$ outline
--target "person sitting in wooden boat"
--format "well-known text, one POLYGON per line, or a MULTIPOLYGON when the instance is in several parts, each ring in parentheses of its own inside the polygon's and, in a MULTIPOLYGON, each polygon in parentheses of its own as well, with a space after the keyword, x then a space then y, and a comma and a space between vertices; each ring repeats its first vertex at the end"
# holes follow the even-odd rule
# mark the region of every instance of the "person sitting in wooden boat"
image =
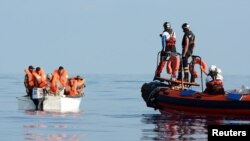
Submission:
POLYGON ((53 93, 57 94, 65 88, 67 84, 68 74, 67 70, 65 70, 61 65, 58 69, 54 70, 54 71, 53 75, 50 89, 53 93))
POLYGON ((79 94, 77 90, 77 80, 73 78, 69 78, 65 89, 65 95, 70 96, 78 96, 79 94))
POLYGON ((69 78, 65 91, 65 95, 72 96, 79 96, 84 94, 84 87, 86 87, 85 83, 85 79, 78 75, 75 77, 69 78))
POLYGON ((32 73, 34 77, 35 87, 39 88, 43 88, 44 89, 45 88, 47 84, 46 77, 45 73, 43 69, 39 67, 37 67, 35 71, 32 72, 34 73, 32 73))
POLYGON ((86 86, 86 82, 85 78, 84 78, 79 75, 77 75, 75 79, 77 80, 77 89, 78 93, 84 95, 84 89, 86 86))
POLYGON ((206 88, 204 92, 204 93, 213 94, 225 94, 224 88, 223 85, 223 76, 221 74, 221 69, 220 69, 214 65, 213 65, 209 68, 209 72, 206 80, 206 88))
POLYGON ((31 64, 29 67, 24 70, 25 74, 24 83, 24 87, 25 85, 27 95, 30 96, 32 95, 32 90, 34 87, 34 79, 32 74, 35 69, 31 64))

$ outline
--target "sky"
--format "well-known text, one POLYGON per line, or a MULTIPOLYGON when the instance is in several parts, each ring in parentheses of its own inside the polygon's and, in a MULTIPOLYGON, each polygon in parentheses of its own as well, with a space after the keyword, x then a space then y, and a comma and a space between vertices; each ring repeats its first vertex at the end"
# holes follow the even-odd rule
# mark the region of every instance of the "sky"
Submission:
POLYGON ((250 0, 209 0, 203 1, 191 0, 187 1, 181 0, 75 0, 0 0, 0 48, 1 52, 0 59, 0 73, 24 73, 24 69, 30 65, 43 67, 46 73, 50 73, 59 66, 64 66, 70 74, 154 74, 156 63, 157 54, 161 49, 161 39, 159 35, 163 30, 163 23, 167 21, 171 22, 173 29, 176 33, 177 37, 177 42, 176 47, 178 52, 181 52, 181 42, 183 34, 181 26, 184 22, 189 23, 192 30, 196 37, 197 45, 193 53, 202 57, 206 62, 208 66, 215 65, 222 69, 223 74, 244 75, 249 75, 250 65, 250 48, 249 44, 250 18, 250 0))

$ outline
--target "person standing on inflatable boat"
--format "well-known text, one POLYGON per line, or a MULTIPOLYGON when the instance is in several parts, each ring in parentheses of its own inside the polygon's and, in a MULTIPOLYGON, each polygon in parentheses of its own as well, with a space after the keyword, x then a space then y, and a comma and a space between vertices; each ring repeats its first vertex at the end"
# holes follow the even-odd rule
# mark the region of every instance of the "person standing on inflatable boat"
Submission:
POLYGON ((160 63, 159 63, 157 68, 155 72, 155 77, 160 77, 160 75, 166 63, 166 59, 168 56, 167 52, 172 52, 176 53, 176 49, 175 45, 176 41, 176 37, 175 33, 171 27, 171 26, 170 22, 166 22, 163 24, 164 30, 162 34, 160 34, 160 36, 162 39, 162 48, 160 56, 160 63))
POLYGON ((182 78, 183 69, 184 71, 184 81, 189 81, 189 73, 188 60, 191 55, 192 57, 193 51, 193 50, 196 44, 195 41, 195 36, 191 30, 190 31, 190 27, 188 23, 184 23, 182 26, 182 27, 184 34, 182 41, 182 62, 180 64, 178 76, 177 80, 182 80, 183 76, 182 78))

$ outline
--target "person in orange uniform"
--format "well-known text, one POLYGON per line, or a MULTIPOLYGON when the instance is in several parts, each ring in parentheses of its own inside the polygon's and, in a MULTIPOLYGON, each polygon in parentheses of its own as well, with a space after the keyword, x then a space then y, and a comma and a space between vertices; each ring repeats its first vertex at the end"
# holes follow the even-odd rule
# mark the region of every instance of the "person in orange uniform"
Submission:
POLYGON ((54 70, 53 76, 51 84, 51 88, 50 86, 52 92, 56 94, 57 94, 66 87, 67 83, 68 75, 68 73, 61 65, 58 69, 54 70))
POLYGON ((31 96, 32 92, 32 90, 34 87, 34 82, 33 75, 32 74, 35 68, 31 65, 29 67, 24 70, 25 74, 24 84, 26 89, 26 92, 28 96, 31 96))
POLYGON ((37 67, 35 71, 32 73, 34 77, 35 87, 40 88, 45 88, 47 84, 46 76, 44 70, 42 68, 38 67, 37 67))

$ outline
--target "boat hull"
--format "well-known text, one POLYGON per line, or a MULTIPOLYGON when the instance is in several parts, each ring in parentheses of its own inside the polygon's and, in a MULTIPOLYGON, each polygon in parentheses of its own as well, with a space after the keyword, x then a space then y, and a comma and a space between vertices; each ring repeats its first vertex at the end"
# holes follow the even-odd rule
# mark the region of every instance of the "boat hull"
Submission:
POLYGON ((141 92, 142 90, 142 96, 148 107, 151 107, 157 109, 162 113, 168 113, 168 111, 189 114, 212 115, 225 115, 246 116, 244 115, 250 116, 250 95, 246 95, 242 96, 239 100, 232 100, 228 99, 227 95, 223 94, 212 95, 198 92, 194 91, 188 95, 182 95, 182 92, 187 92, 187 90, 174 90, 167 86, 163 86, 165 85, 154 82, 149 83, 145 83, 142 87, 141 92))
MULTIPOLYGON (((82 96, 80 97, 70 97, 54 96, 46 95, 43 102, 43 109, 44 111, 55 112, 78 112, 80 109, 80 105, 82 100, 82 96)), ((36 106, 35 105, 31 99, 30 97, 26 96, 20 96, 22 97, 17 97, 18 105, 18 109, 21 110, 36 110, 36 106)))

